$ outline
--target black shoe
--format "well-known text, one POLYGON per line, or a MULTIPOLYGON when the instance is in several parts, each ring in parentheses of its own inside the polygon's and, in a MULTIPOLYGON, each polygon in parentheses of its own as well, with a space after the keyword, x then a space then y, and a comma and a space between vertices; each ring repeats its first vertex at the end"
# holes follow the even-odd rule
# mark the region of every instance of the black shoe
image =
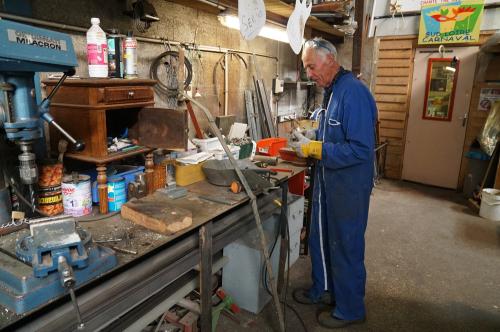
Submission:
POLYGON ((319 303, 327 305, 333 305, 334 307, 334 303, 332 303, 331 297, 329 293, 324 293, 318 300, 314 301, 313 300, 309 295, 309 290, 304 288, 298 288, 293 291, 292 295, 295 301, 301 304, 312 305, 310 304, 315 304, 319 303))
POLYGON ((350 325, 364 323, 367 319, 363 318, 356 320, 343 320, 332 316, 330 311, 322 311, 318 314, 317 319, 320 325, 327 328, 333 329, 346 327, 350 325))

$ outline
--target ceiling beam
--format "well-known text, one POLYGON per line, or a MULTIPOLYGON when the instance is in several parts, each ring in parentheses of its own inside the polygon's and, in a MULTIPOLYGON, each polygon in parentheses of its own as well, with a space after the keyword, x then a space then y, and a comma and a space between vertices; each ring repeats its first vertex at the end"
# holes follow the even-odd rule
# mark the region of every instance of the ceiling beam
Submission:
MULTIPOLYGON (((266 16, 267 20, 286 26, 289 18, 295 7, 279 0, 264 0, 266 8, 266 16)), ((306 27, 310 28, 315 32, 314 36, 320 36, 335 43, 342 43, 344 40, 344 33, 331 25, 315 17, 310 16, 306 23, 306 27)), ((222 11, 215 6, 206 3, 207 1, 193 1, 169 0, 168 1, 196 9, 216 15, 222 11)), ((238 0, 213 0, 212 2, 217 5, 237 11, 238 5, 238 0)))

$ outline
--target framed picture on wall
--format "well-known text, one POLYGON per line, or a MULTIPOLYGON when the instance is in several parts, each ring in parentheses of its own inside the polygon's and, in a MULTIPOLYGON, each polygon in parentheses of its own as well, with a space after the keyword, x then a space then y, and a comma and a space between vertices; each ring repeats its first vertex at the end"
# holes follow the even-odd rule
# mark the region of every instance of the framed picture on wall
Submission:
POLYGON ((456 58, 430 58, 428 61, 427 74, 425 90, 425 98, 423 114, 423 119, 443 121, 452 121, 453 105, 457 81, 459 66, 459 60, 456 58))

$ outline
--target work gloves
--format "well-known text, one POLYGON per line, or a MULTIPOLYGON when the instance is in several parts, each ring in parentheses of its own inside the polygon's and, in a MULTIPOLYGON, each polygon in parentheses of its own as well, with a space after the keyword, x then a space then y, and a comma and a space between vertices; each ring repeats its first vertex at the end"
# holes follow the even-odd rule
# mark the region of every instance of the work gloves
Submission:
MULTIPOLYGON (((320 141, 313 140, 305 136, 298 130, 294 130, 291 135, 291 141, 289 141, 289 145, 294 149, 299 157, 307 158, 310 157, 316 159, 321 160, 322 154, 322 142, 320 141)), ((306 135, 311 137, 312 136, 310 131, 306 131, 306 135)), ((315 132, 313 137, 315 138, 315 132)))

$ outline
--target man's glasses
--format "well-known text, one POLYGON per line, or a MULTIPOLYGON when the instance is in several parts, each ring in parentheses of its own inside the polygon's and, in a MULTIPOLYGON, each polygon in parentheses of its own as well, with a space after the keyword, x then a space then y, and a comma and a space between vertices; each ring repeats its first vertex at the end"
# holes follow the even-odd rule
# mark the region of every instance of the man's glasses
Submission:
POLYGON ((305 42, 306 47, 321 48, 323 48, 327 50, 331 53, 336 53, 331 47, 331 46, 321 39, 312 39, 305 42))

